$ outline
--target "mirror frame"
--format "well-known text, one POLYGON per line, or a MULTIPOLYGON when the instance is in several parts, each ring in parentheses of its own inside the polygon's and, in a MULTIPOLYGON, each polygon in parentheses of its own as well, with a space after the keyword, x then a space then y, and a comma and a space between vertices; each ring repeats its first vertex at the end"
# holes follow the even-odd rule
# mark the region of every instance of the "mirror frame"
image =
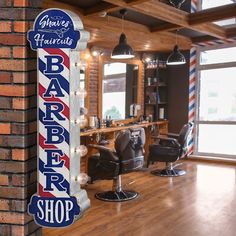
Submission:
POLYGON ((138 120, 139 117, 142 113, 142 108, 143 104, 142 97, 142 86, 143 68, 143 64, 141 60, 137 59, 125 59, 121 60, 117 59, 112 59, 109 57, 108 57, 103 56, 99 58, 99 72, 98 91, 98 116, 101 120, 102 118, 102 113, 103 85, 104 68, 104 64, 115 62, 122 62, 122 63, 138 65, 138 73, 137 92, 137 104, 141 105, 141 110, 138 111, 137 117, 133 118, 127 118, 123 120, 116 120, 116 122, 121 123, 127 123, 138 120))

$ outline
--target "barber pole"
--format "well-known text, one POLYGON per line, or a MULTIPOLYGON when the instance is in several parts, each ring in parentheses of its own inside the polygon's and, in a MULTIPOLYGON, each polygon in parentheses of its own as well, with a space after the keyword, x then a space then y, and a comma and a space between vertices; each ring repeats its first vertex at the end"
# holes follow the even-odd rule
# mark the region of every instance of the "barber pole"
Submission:
MULTIPOLYGON (((189 98, 188 117, 188 121, 190 122, 194 122, 195 116, 195 99, 196 79, 196 75, 197 55, 197 50, 194 44, 190 50, 190 62, 189 81, 189 98)), ((187 155, 188 155, 192 154, 194 147, 194 127, 193 130, 188 140, 188 148, 187 155)), ((197 11, 198 4, 198 0, 192 0, 191 3, 191 13, 193 13, 197 11)))
MULTIPOLYGON (((197 49, 194 47, 192 47, 190 51, 190 66, 189 85, 189 104, 188 113, 189 111, 188 118, 189 122, 194 122, 195 116, 195 106, 196 98, 195 100, 196 86, 196 74, 197 56, 197 49)), ((193 152, 194 136, 194 128, 189 138, 188 143, 188 155, 189 155, 193 152)))
POLYGON ((79 125, 80 111, 78 91, 79 91, 79 75, 80 71, 79 62, 80 58, 79 51, 85 49, 89 37, 89 33, 83 30, 83 25, 79 17, 72 12, 58 9, 48 9, 40 14, 36 19, 34 25, 34 30, 28 32, 28 39, 33 50, 37 50, 38 60, 38 192, 31 199, 28 212, 32 214, 37 224, 48 227, 64 227, 73 223, 75 219, 80 217, 85 210, 90 206, 90 202, 88 198, 85 190, 81 190, 79 181, 80 171, 80 129, 79 125))

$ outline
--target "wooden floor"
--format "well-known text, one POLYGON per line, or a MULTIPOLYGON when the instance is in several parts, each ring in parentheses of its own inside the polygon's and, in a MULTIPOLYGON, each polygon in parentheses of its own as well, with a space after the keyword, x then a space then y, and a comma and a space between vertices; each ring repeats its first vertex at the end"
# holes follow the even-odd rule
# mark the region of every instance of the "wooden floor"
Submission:
POLYGON ((149 173, 151 169, 140 172, 129 174, 123 176, 123 185, 135 180, 134 184, 127 186, 141 193, 137 200, 121 203, 112 203, 100 201, 94 198, 94 193, 104 190, 108 190, 111 185, 111 181, 99 181, 94 184, 86 187, 91 200, 92 206, 86 213, 83 218, 76 222, 70 227, 63 229, 44 229, 44 236, 80 236, 84 235, 91 236, 193 236, 236 236, 236 166, 219 164, 203 163, 192 161, 184 161, 181 168, 187 170, 187 175, 181 177, 169 178, 153 176, 149 173))

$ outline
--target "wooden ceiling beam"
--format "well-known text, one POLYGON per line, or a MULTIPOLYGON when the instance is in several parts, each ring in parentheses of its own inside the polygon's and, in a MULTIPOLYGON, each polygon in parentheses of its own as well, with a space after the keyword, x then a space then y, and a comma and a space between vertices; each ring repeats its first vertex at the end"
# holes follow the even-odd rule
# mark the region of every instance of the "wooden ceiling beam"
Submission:
POLYGON ((108 13, 114 11, 120 10, 122 8, 118 6, 110 3, 105 2, 101 2, 99 3, 94 6, 89 8, 84 11, 84 15, 88 16, 91 15, 99 14, 100 12, 104 12, 108 13))
MULTIPOLYGON (((54 0, 43 0, 43 7, 44 9, 57 7, 63 9, 67 9, 72 11, 79 15, 84 25, 85 29, 91 33, 91 37, 89 43, 94 45, 101 46, 107 48, 113 48, 118 42, 121 31, 121 19, 115 17, 109 16, 109 21, 105 18, 100 17, 95 15, 88 17, 82 14, 78 7, 65 3, 54 0)), ((167 51, 172 50, 173 46, 175 43, 175 37, 173 37, 173 33, 166 32, 158 33, 158 38, 156 33, 151 33, 148 27, 143 25, 128 21, 125 21, 125 31, 129 44, 137 51, 158 51, 156 50, 167 51)), ((178 43, 181 49, 189 49, 191 46, 191 41, 188 37, 180 36, 178 38, 178 43)))
POLYGON ((184 27, 175 24, 169 23, 163 23, 161 24, 160 24, 156 26, 150 27, 150 31, 153 32, 164 32, 180 29, 184 27))
POLYGON ((218 39, 217 38, 210 36, 201 36, 197 37, 190 38, 192 39, 192 43, 200 43, 210 41, 218 39))
POLYGON ((176 24, 183 27, 188 28, 192 30, 204 33, 211 36, 216 37, 221 39, 226 37, 226 33, 224 29, 223 28, 212 23, 206 23, 199 25, 190 25, 188 21, 189 21, 188 17, 189 13, 186 12, 175 8, 164 3, 160 2, 157 0, 151 0, 147 2, 142 3, 133 5, 133 6, 126 4, 124 1, 120 0, 102 0, 104 1, 122 7, 126 7, 126 8, 143 14, 148 15, 153 17, 167 22, 176 24))
POLYGON ((231 38, 236 37, 236 27, 234 27, 226 29, 226 32, 227 38, 231 38))
POLYGON ((195 13, 190 13, 189 16, 189 24, 192 25, 198 25, 204 23, 211 22, 228 19, 235 17, 236 17, 236 3, 235 3, 227 5, 218 7, 217 7, 199 11, 195 13))
POLYGON ((111 2, 105 2, 105 1, 97 3, 95 6, 89 8, 84 11, 84 15, 88 15, 86 16, 98 14, 101 12, 105 12, 107 13, 119 10, 123 8, 124 5, 124 7, 128 6, 132 6, 136 4, 140 4, 148 1, 150 0, 121 0, 120 3, 120 5, 113 4, 111 0, 111 2))

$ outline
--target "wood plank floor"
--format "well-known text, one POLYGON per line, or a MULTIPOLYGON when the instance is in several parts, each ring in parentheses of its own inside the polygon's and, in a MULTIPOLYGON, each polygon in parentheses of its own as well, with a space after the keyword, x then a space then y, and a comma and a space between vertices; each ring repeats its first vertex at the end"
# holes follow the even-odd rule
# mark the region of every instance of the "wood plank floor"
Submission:
MULTIPOLYGON (((236 166, 192 161, 184 161, 180 168, 187 170, 187 175, 181 177, 169 178, 153 176, 149 173, 151 169, 129 174, 123 176, 123 184, 136 180, 133 184, 128 187, 139 192, 141 196, 136 200, 120 203, 112 203, 100 201, 94 198, 94 193, 104 190, 109 190, 111 186, 111 181, 99 181, 92 185, 90 185, 86 188, 92 203, 92 207, 86 213, 83 218, 76 222, 70 227, 62 229, 44 229, 44 236, 81 236, 85 235, 90 236, 154 236, 158 235, 163 236, 236 236, 236 166)), ((157 166, 151 167, 156 168, 157 166)))

